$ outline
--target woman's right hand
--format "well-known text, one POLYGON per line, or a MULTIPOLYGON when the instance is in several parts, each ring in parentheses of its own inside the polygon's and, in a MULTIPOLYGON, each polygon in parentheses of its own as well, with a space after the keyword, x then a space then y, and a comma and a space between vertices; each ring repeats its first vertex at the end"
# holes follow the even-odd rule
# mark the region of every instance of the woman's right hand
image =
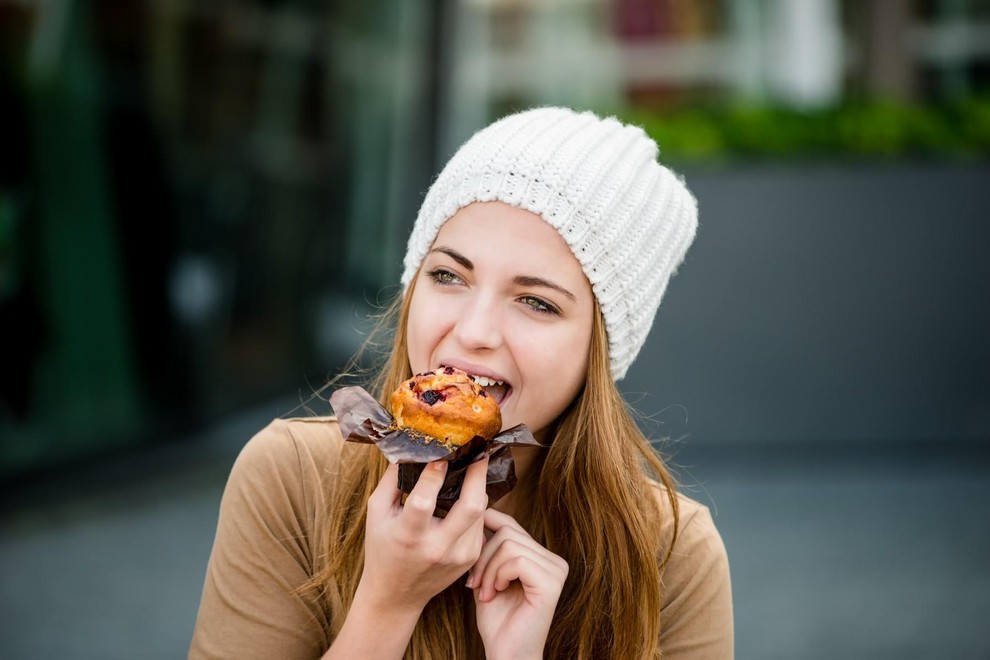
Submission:
POLYGON ((361 578, 342 628, 323 658, 402 658, 415 626, 428 601, 459 578, 478 560, 484 540, 484 515, 488 500, 486 489, 488 460, 486 456, 467 468, 460 497, 443 519, 432 516, 447 470, 446 461, 428 464, 404 503, 397 485, 398 469, 395 464, 388 468, 368 501, 365 543, 365 562, 361 578))
POLYGON ((484 541, 484 515, 488 501, 486 490, 488 460, 486 456, 468 467, 459 498, 444 518, 433 517, 438 494, 443 484, 448 464, 442 461, 428 464, 404 502, 397 486, 398 466, 390 465, 368 502, 365 547, 365 564, 358 590, 373 599, 388 602, 389 609, 398 608, 421 611, 428 601, 459 578, 478 560, 484 541))

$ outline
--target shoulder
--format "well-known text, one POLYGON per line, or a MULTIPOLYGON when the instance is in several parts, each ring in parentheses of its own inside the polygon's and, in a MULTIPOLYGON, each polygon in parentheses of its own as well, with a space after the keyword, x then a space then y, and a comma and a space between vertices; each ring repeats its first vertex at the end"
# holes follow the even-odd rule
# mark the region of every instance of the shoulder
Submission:
POLYGON ((314 573, 315 562, 321 553, 326 503, 324 487, 343 441, 334 417, 291 419, 275 419, 254 435, 242 448, 230 472, 221 501, 217 527, 190 652, 189 658, 238 657, 316 657, 326 646, 327 613, 313 595, 301 593, 314 573))
POLYGON ((339 453, 343 440, 335 416, 320 417, 276 418, 255 434, 240 451, 233 470, 241 472, 279 474, 287 472, 307 473, 321 470, 333 461, 339 453))
POLYGON ((676 506, 677 512, 676 539, 674 533, 674 510, 669 493, 660 485, 654 483, 654 490, 662 515, 663 524, 662 535, 668 545, 673 539, 672 560, 676 556, 689 557, 696 552, 706 551, 716 554, 725 554, 725 548, 709 507, 680 491, 676 491, 676 506))
MULTIPOLYGON (((707 649, 702 657, 713 658, 732 657, 733 637, 733 615, 729 561, 725 545, 708 506, 678 492, 677 497, 678 516, 677 531, 663 575, 662 635, 661 646, 668 658, 695 657, 683 652, 690 648, 707 649)), ((668 499, 664 498, 666 517, 664 538, 672 538, 673 523, 668 499)))
POLYGON ((338 463, 338 458, 343 440, 335 417, 276 418, 259 431, 246 443, 237 456, 228 479, 227 495, 235 498, 239 494, 242 499, 262 508, 289 509, 313 519, 323 505, 325 479, 338 463))
POLYGON ((293 453, 290 448, 294 451, 302 450, 315 456, 331 453, 339 448, 342 438, 336 416, 314 416, 308 417, 275 418, 251 438, 241 452, 250 456, 267 453, 278 456, 284 452, 293 453))
POLYGON ((283 458, 286 454, 291 456, 301 451, 309 455, 318 456, 333 453, 343 441, 336 416, 315 416, 309 417, 275 418, 255 434, 242 449, 240 458, 246 457, 251 458, 267 455, 277 458, 283 458))
POLYGON ((672 562, 676 556, 683 559, 697 558, 701 555, 727 556, 724 544, 709 507, 681 493, 677 493, 678 507, 678 518, 677 535, 672 552, 672 562))

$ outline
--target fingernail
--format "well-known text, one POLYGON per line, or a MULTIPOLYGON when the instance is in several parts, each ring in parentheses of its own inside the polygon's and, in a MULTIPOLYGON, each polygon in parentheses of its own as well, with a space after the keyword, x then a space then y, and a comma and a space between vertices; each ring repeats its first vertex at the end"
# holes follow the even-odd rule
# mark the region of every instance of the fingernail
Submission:
POLYGON ((466 578, 465 582, 465 586, 468 588, 473 588, 473 581, 474 577, 472 573, 469 572, 466 578))
POLYGON ((432 469, 438 471, 443 471, 446 467, 446 461, 436 461, 431 464, 432 469))

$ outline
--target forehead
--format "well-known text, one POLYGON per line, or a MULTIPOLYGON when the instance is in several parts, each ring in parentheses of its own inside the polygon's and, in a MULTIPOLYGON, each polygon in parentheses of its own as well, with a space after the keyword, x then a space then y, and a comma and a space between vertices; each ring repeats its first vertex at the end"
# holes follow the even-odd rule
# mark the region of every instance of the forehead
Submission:
POLYGON ((483 202, 463 207, 442 226, 434 243, 434 247, 443 246, 455 248, 470 259, 496 259, 515 262, 519 267, 528 266, 527 270, 544 270, 551 269, 564 275, 585 279, 583 269, 561 235, 538 214, 500 202, 483 202))

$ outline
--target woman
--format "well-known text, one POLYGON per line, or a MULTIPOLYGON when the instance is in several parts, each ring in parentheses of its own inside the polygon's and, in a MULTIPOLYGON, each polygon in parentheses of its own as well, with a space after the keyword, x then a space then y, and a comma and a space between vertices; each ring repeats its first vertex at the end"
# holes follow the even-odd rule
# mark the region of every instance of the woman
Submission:
POLYGON ((455 366, 479 377, 500 403, 504 429, 524 422, 547 448, 513 448, 517 487, 489 508, 485 488, 487 460, 468 468, 460 498, 444 519, 431 515, 447 467, 431 463, 405 500, 396 486, 396 471, 374 446, 344 442, 333 417, 276 420, 244 446, 226 486, 190 657, 367 658, 732 658, 733 649, 731 588, 725 548, 706 508, 676 492, 672 478, 636 425, 616 387, 644 342, 666 287, 695 236, 696 202, 679 178, 657 162, 657 147, 638 127, 563 108, 536 108, 505 117, 475 134, 454 155, 429 190, 408 242, 392 350, 374 388, 381 401, 412 374, 443 366, 455 366))

